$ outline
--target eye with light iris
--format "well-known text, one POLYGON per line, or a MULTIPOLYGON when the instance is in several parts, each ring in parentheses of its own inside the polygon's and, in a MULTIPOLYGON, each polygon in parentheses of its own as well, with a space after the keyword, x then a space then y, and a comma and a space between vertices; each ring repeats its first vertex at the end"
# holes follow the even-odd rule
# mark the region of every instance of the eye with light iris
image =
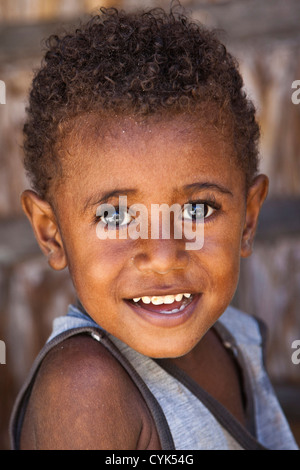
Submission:
POLYGON ((127 225, 131 222, 132 218, 132 217, 125 209, 119 208, 117 208, 112 212, 105 211, 104 215, 100 217, 100 220, 109 227, 119 227, 127 225))
POLYGON ((201 219, 208 218, 215 210, 215 209, 206 203, 190 203, 185 205, 183 212, 183 219, 185 219, 195 221, 200 221, 201 219))

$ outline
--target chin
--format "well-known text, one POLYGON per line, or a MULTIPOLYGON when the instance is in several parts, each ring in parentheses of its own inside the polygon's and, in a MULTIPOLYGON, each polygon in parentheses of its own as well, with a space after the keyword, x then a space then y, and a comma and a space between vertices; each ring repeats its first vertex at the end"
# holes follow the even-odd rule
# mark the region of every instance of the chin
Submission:
POLYGON ((174 344, 164 341, 166 340, 162 340, 160 344, 152 344, 150 348, 130 346, 134 349, 141 354, 156 359, 172 358, 176 358, 184 356, 194 349, 198 341, 192 344, 178 344, 180 342, 176 341, 174 344))

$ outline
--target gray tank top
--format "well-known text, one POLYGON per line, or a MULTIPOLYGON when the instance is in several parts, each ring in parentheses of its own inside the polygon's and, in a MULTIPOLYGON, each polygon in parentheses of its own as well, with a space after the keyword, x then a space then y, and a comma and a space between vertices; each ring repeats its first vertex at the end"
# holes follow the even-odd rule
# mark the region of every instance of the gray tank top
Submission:
POLYGON ((85 333, 104 345, 126 370, 144 398, 153 417, 163 450, 266 450, 297 450, 298 448, 274 392, 264 367, 263 348, 263 329, 260 321, 232 307, 228 308, 214 326, 224 345, 232 353, 240 367, 244 391, 246 398, 246 407, 247 427, 243 426, 215 399, 172 363, 164 359, 152 359, 137 352, 118 339, 107 333, 92 320, 80 305, 70 305, 67 315, 55 319, 52 333, 33 365, 28 377, 17 398, 10 421, 11 449, 18 449, 23 421, 33 384, 42 360, 53 347, 73 335, 85 333))

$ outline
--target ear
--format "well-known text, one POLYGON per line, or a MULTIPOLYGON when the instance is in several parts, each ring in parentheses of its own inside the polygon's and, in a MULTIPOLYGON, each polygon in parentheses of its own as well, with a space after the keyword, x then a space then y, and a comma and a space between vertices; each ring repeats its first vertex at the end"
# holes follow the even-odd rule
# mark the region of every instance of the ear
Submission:
POLYGON ((49 265, 56 270, 63 270, 67 265, 67 261, 65 252, 59 229, 54 212, 49 203, 37 195, 34 191, 26 190, 21 194, 21 202, 23 209, 31 224, 38 243, 43 253, 47 256, 49 265))
POLYGON ((247 197, 246 215, 241 244, 241 256, 246 257, 250 256, 252 252, 254 238, 256 230, 258 219, 259 213, 262 205, 267 195, 268 191, 269 181, 267 176, 261 174, 254 179, 253 183, 249 189, 247 197))

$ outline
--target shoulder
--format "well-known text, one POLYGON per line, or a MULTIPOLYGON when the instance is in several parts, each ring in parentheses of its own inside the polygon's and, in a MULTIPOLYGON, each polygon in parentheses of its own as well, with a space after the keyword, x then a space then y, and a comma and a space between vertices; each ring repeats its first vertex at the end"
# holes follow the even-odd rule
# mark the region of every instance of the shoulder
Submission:
POLYGON ((47 355, 43 361, 35 381, 24 422, 21 439, 21 448, 50 449, 135 449, 140 446, 147 447, 147 440, 151 439, 152 422, 147 407, 138 390, 124 369, 105 347, 87 335, 79 335, 64 341, 52 349, 47 355))

